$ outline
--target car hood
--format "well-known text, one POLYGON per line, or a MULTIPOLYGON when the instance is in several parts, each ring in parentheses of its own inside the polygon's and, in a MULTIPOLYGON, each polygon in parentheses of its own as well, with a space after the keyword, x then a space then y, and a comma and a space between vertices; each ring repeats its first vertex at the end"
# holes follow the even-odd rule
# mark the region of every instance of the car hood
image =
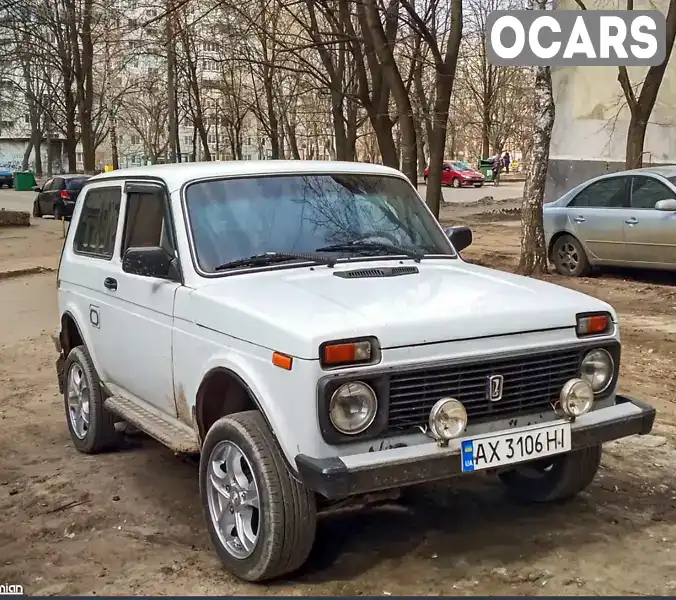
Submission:
POLYGON ((340 264, 332 269, 325 266, 295 268, 227 276, 208 283, 192 292, 190 301, 193 318, 197 324, 233 337, 301 358, 317 359, 319 345, 325 341, 364 336, 377 336, 383 349, 558 328, 576 327, 576 313, 606 309, 615 317, 614 311, 606 303, 572 290, 537 280, 469 264, 457 259, 424 259, 421 263, 403 261, 405 265, 416 266, 419 273, 389 277, 367 277, 347 278, 335 276, 335 272, 373 269, 401 265, 399 260, 340 264))

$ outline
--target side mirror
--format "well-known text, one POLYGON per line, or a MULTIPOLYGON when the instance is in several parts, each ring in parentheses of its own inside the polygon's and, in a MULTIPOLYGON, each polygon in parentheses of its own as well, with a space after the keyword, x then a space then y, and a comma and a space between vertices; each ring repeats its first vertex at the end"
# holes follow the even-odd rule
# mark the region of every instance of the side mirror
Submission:
POLYGON ((654 209, 661 211, 676 211, 676 199, 666 199, 658 201, 655 205, 654 209))
POLYGON ((41 187, 39 186, 34 186, 31 190, 37 193, 40 193, 41 191, 41 187))
POLYGON ((124 255, 122 265, 123 271, 127 273, 156 278, 174 280, 176 279, 176 275, 172 257, 167 252, 164 248, 157 246, 149 247, 134 247, 127 249, 124 255))
POLYGON ((460 252, 470 246, 472 243, 473 238, 471 228, 464 226, 448 227, 445 232, 457 252, 460 252))

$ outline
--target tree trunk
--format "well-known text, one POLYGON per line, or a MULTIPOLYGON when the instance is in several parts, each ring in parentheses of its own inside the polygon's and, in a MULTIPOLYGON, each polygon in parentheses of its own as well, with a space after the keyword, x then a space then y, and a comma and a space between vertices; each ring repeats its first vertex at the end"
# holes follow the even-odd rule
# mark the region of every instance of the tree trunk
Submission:
POLYGON ((33 149, 33 142, 32 138, 29 140, 23 155, 21 171, 27 171, 29 167, 29 163, 31 154, 33 149))
POLYGON ((169 162, 173 163, 177 162, 178 131, 176 99, 175 72, 175 43, 173 37, 173 17, 172 0, 167 0, 167 16, 165 17, 167 58, 166 66, 167 70, 167 88, 169 131, 169 162))
MULTIPOLYGON (((644 119, 640 117, 632 115, 628 127, 626 148, 625 165, 625 169, 636 169, 643 167, 643 151, 648 122, 648 119, 644 119)), ((645 112, 639 109, 637 112, 645 112)))
POLYGON ((485 159, 490 156, 490 115, 489 111, 490 107, 486 105, 482 112, 482 158, 485 159))
POLYGON ((526 181, 524 189, 521 212, 521 251, 518 272, 524 275, 543 274, 547 272, 547 259, 543 223, 543 205, 552 129, 554 124, 555 114, 550 67, 536 67, 534 87, 534 116, 532 149, 526 167, 526 181))
POLYGON ((47 148, 47 175, 50 176, 53 174, 53 152, 51 132, 50 127, 50 122, 46 118, 44 127, 45 131, 45 140, 47 148))
MULTIPOLYGON (((401 170, 409 179, 413 185, 417 188, 417 141, 412 107, 409 94, 394 57, 392 47, 381 22, 377 4, 375 0, 365 0, 366 14, 374 45, 386 79, 397 107, 398 120, 401 144, 401 170)), ((398 0, 391 0, 386 19, 390 24, 397 21, 398 0)))

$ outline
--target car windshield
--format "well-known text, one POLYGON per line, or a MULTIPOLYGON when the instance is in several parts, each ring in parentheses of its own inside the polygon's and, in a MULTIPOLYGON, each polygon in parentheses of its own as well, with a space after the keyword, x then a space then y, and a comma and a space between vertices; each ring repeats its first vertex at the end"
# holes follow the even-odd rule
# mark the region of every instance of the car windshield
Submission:
POLYGON ((75 178, 71 179, 66 179, 66 189, 72 191, 80 191, 85 184, 89 178, 75 178))
POLYGON ((460 161, 456 161, 458 162, 453 163, 456 170, 472 170, 472 168, 468 163, 460 161))
POLYGON ((230 262, 269 253, 302 253, 333 252, 335 256, 397 256, 390 246, 411 252, 455 256, 452 247, 434 219, 407 182, 395 177, 380 176, 324 174, 252 177, 196 182, 186 188, 185 199, 197 261, 203 272, 213 272, 230 262))

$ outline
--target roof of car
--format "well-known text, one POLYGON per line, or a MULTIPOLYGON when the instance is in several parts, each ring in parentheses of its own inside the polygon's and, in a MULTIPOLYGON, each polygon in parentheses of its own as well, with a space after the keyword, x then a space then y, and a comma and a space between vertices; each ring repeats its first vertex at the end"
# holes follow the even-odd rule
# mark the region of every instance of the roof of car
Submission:
POLYGON ((121 169, 100 174, 91 179, 90 183, 113 178, 131 178, 149 177, 162 179, 171 191, 177 189, 189 181, 221 177, 256 175, 323 173, 386 175, 402 176, 402 172, 389 167, 368 163, 340 161, 267 160, 255 161, 191 162, 192 163, 166 164, 121 169))
POLYGON ((676 165, 656 165, 652 166, 635 169, 604 173, 603 176, 622 176, 634 174, 651 174, 660 175, 664 177, 671 177, 676 176, 676 165))

